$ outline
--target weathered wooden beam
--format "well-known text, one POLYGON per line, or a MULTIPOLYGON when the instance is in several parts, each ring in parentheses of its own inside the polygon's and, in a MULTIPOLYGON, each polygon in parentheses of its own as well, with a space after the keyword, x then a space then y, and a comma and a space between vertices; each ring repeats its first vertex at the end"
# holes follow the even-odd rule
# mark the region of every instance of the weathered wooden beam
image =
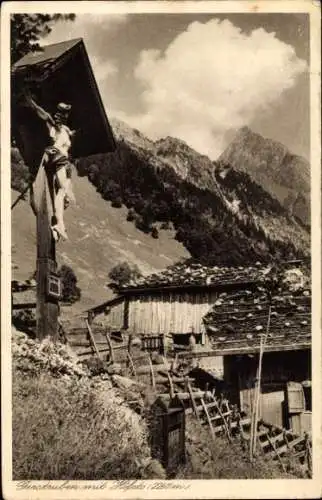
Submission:
POLYGON ((149 363, 149 364, 151 375, 151 384, 154 389, 155 389, 156 385, 156 380, 154 374, 153 365, 152 363, 151 356, 148 357, 149 363))
MULTIPOLYGON (((286 444, 278 448, 276 448, 276 451, 273 451, 266 454, 269 456, 273 456, 277 453, 279 455, 280 455, 288 451, 289 448, 286 444)), ((298 437, 297 439, 293 439, 295 440, 289 442, 289 446, 292 447, 293 447, 296 445, 302 443, 300 442, 304 442, 304 437, 298 437)))
MULTIPOLYGON (((168 370, 168 366, 164 364, 154 364, 153 367, 154 372, 165 371, 167 372, 168 370)), ((137 368, 137 374, 149 374, 150 372, 150 367, 149 365, 145 365, 137 368)))
MULTIPOLYGON (((189 400, 190 398, 190 393, 188 392, 176 392, 175 395, 177 397, 181 400, 189 400)), ((197 398, 206 397, 206 393, 203 391, 193 391, 194 397, 197 398)), ((166 400, 169 400, 170 398, 170 394, 168 393, 162 393, 164 394, 159 394, 160 397, 166 400)))
POLYGON ((284 434, 285 433, 280 433, 279 435, 270 437, 268 433, 267 435, 266 433, 267 441, 259 441, 260 446, 263 448, 264 448, 273 443, 275 443, 279 441, 285 441, 284 434))
POLYGON ((209 414, 207 406, 204 401, 202 397, 201 399, 201 405, 205 413, 208 423, 211 435, 213 440, 215 439, 215 433, 213 428, 212 421, 209 414))
MULTIPOLYGON (((91 347, 90 349, 83 351, 78 351, 76 352, 77 356, 82 356, 91 355, 95 354, 95 353, 91 347)), ((110 351, 109 347, 105 347, 107 348, 101 348, 99 349, 99 353, 103 353, 108 352, 110 351)))
POLYGON ((85 321, 87 328, 90 340, 93 348, 99 360, 100 359, 101 359, 99 350, 98 349, 96 344, 95 339, 93 335, 91 327, 87 318, 85 321))
POLYGON ((107 331, 106 330, 105 335, 108 346, 110 350, 110 359, 111 363, 114 363, 114 353, 112 343, 109 335, 107 331))
POLYGON ((59 312, 58 298, 48 297, 47 286, 50 272, 56 273, 57 269, 56 256, 56 247, 51 228, 52 223, 51 218, 52 212, 50 194, 49 190, 53 183, 53 175, 49 173, 43 176, 43 185, 39 186, 41 190, 40 195, 40 203, 36 217, 37 251, 37 260, 36 264, 37 280, 37 285, 36 292, 37 296, 36 317, 36 337, 40 340, 48 336, 56 342, 58 339, 58 310, 59 312))
POLYGON ((31 303, 19 304, 13 304, 12 306, 12 310, 16 310, 31 309, 35 309, 37 307, 37 303, 35 302, 29 302, 31 303))
MULTIPOLYGON (((90 347, 90 345, 91 345, 89 341, 69 341, 68 344, 72 347, 90 347)), ((96 345, 98 346, 102 345, 106 346, 107 345, 106 341, 97 341, 96 339, 96 345)))

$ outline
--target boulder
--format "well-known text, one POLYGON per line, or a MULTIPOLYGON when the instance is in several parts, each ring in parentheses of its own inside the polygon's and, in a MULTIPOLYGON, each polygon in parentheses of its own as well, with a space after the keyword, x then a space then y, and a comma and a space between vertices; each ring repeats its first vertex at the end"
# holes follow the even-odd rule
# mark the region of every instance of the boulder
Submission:
POLYGON ((120 364, 116 363, 114 363, 106 368, 106 372, 110 375, 113 375, 118 374, 118 375, 122 372, 122 368, 120 364))
POLYGON ((119 388, 123 388, 126 389, 134 387, 145 387, 145 385, 138 382, 127 377, 122 376, 117 374, 113 374, 112 376, 112 380, 115 385, 119 388))

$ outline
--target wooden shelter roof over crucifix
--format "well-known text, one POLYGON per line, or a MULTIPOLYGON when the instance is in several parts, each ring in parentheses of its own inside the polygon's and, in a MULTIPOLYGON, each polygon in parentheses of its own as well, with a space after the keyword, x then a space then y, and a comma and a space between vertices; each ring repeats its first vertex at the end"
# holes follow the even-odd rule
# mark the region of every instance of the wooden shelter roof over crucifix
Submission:
POLYGON ((83 40, 79 38, 45 46, 39 51, 27 54, 14 64, 12 68, 12 131, 18 146, 26 163, 32 170, 38 168, 43 148, 43 140, 41 125, 33 122, 33 118, 28 115, 28 110, 22 110, 19 106, 19 96, 23 89, 28 89, 43 108, 50 113, 54 113, 58 102, 64 102, 71 104, 70 127, 77 130, 71 153, 72 157, 79 158, 101 153, 106 153, 114 151, 116 147, 112 130, 108 120, 91 65, 83 40))

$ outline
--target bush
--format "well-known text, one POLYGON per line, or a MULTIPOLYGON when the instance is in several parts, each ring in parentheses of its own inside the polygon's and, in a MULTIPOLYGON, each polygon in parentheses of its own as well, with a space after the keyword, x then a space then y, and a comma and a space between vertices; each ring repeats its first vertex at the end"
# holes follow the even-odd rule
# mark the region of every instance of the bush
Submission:
POLYGON ((81 296, 81 291, 77 284, 77 278, 72 268, 66 265, 62 265, 58 273, 60 275, 62 282, 62 301, 66 303, 74 303, 79 300, 80 300, 81 296))
POLYGON ((147 221, 144 217, 140 216, 136 218, 135 223, 135 227, 143 232, 147 234, 151 232, 152 231, 152 227, 150 221, 147 221))
POLYGON ((166 221, 162 223, 160 227, 163 230, 169 230, 171 227, 171 223, 167 221, 166 221))
POLYGON ((130 280, 138 278, 142 275, 141 274, 138 267, 135 265, 131 267, 126 261, 118 264, 111 269, 108 276, 117 286, 122 286, 128 283, 130 280))
POLYGON ((15 189, 21 193, 26 189, 30 181, 30 173, 28 168, 25 164, 18 149, 14 147, 15 148, 11 148, 11 188, 15 189))
POLYGON ((121 208, 122 206, 122 199, 119 197, 116 198, 112 200, 114 201, 111 202, 111 206, 115 208, 121 208))
POLYGON ((135 211, 132 209, 131 208, 128 212, 127 217, 127 221, 131 221, 130 222, 135 220, 135 211))
POLYGON ((22 309, 24 310, 13 311, 12 314, 12 322, 15 327, 19 330, 21 330, 27 332, 31 335, 33 335, 36 324, 36 317, 34 312, 30 309, 22 309))
POLYGON ((157 228, 155 227, 153 227, 151 232, 151 236, 155 239, 158 239, 159 237, 159 233, 157 228))
POLYGON ((21 373, 25 376, 40 376, 46 370, 52 377, 58 377, 65 375, 76 377, 86 376, 88 372, 78 360, 75 354, 70 347, 58 343, 54 344, 47 338, 40 343, 30 338, 24 333, 16 331, 13 339, 12 346, 13 367, 16 371, 21 373))

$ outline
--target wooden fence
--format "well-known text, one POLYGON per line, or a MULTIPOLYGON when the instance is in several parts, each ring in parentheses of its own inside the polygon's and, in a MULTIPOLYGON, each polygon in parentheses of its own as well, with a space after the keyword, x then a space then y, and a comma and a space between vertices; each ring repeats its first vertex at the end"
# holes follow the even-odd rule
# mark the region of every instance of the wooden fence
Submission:
MULTIPOLYGON (((164 346, 164 336, 142 336, 140 349, 133 353, 132 336, 124 337, 118 333, 117 338, 105 328, 91 325, 85 320, 85 328, 71 330, 68 335, 69 344, 75 348, 79 357, 83 359, 93 355, 102 360, 104 356, 107 363, 125 362, 131 376, 139 382, 144 376, 144 383, 150 384, 157 395, 165 399, 170 399, 176 396, 183 402, 186 415, 194 415, 200 425, 206 425, 209 429, 211 439, 216 440, 217 436, 225 435, 230 442, 239 435, 244 446, 250 445, 251 435, 251 419, 248 415, 241 413, 236 406, 232 406, 227 399, 220 395, 216 395, 215 391, 201 390, 194 386, 194 379, 179 371, 181 360, 195 357, 194 353, 172 353, 173 358, 167 358, 165 354, 160 354, 157 364, 153 363, 151 352, 156 351, 161 353, 164 346)), ((259 420, 257 424, 256 438, 259 452, 265 456, 278 461, 281 467, 285 471, 289 460, 296 459, 300 467, 311 477, 312 471, 312 446, 310 437, 306 434, 300 436, 290 430, 283 429, 259 420)), ((200 355, 210 355, 210 352, 204 352, 200 355)))

